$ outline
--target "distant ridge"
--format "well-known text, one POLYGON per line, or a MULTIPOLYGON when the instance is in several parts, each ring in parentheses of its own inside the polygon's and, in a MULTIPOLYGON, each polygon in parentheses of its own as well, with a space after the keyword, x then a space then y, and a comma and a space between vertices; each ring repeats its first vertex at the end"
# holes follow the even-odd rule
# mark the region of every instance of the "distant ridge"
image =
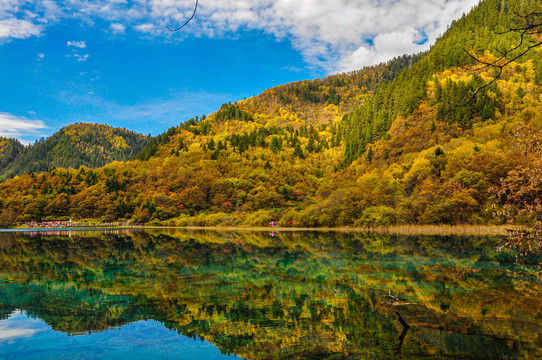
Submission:
POLYGON ((82 166, 93 168, 102 166, 114 161, 125 161, 133 159, 140 150, 145 147, 150 137, 124 129, 116 128, 107 125, 79 123, 64 127, 50 137, 39 140, 27 147, 22 146, 16 139, 0 139, 0 178, 5 178, 14 175, 19 175, 26 172, 42 172, 50 168, 72 168, 76 169, 82 166))

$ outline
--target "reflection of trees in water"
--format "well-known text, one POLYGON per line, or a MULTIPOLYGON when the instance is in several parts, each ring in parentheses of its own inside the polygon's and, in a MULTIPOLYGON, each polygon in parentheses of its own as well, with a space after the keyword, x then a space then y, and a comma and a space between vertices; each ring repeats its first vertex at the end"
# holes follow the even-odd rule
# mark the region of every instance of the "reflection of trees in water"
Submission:
POLYGON ((505 252, 509 253, 515 257, 515 261, 519 264, 526 264, 538 266, 540 268, 542 265, 542 228, 537 228, 535 229, 523 229, 511 231, 507 239, 500 244, 497 248, 498 252, 505 252))
MULTIPOLYGON (((434 354, 459 354, 463 351, 451 345, 460 338, 464 341, 474 334, 485 334, 490 344, 499 343, 498 352, 517 357, 517 348, 533 350, 533 345, 524 333, 510 329, 505 321, 490 319, 504 309, 519 308, 529 320, 534 314, 520 305, 525 300, 518 297, 517 302, 488 304, 484 314, 479 303, 509 293, 511 289, 487 288, 493 272, 486 274, 483 269, 489 266, 499 270, 498 254, 494 250, 498 240, 478 238, 419 238, 382 235, 295 235, 287 239, 271 238, 253 233, 243 234, 181 233, 174 237, 160 233, 117 235, 28 238, 19 234, 10 236, 10 246, 0 249, 4 276, 19 279, 1 287, 2 308, 23 308, 65 333, 105 329, 144 319, 155 319, 189 337, 200 337, 211 341, 225 353, 233 353, 248 358, 267 358, 269 353, 278 358, 327 358, 331 356, 393 358, 399 349, 405 358, 434 354), (405 339, 404 328, 384 298, 390 288, 416 305, 399 307, 401 316, 412 328, 405 339), (472 269, 472 263, 479 257, 480 268, 472 269), (511 343, 497 341, 500 336, 511 343)), ((485 354, 487 349, 469 345, 470 354, 485 354)), ((541 329, 530 326, 533 334, 541 329)), ((503 277, 515 276, 503 273, 503 277)))

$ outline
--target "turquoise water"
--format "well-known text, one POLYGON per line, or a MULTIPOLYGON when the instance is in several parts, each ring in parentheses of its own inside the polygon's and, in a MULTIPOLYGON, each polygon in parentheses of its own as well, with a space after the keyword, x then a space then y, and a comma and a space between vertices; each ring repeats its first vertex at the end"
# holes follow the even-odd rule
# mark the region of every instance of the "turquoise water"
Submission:
POLYGON ((128 231, 6 232, 0 234, 0 359, 391 359, 439 358, 444 359, 507 359, 542 358, 542 299, 539 255, 513 245, 505 238, 406 236, 306 232, 273 234, 250 232, 197 232, 137 229, 128 231))

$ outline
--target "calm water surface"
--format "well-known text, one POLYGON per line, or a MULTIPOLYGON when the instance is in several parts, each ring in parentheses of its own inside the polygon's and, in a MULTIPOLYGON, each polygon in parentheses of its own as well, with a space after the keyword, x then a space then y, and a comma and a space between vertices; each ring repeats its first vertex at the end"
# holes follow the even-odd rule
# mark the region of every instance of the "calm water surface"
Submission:
POLYGON ((542 358, 542 296, 539 254, 510 247, 505 238, 409 236, 323 233, 286 233, 274 234, 250 232, 192 232, 168 230, 81 232, 0 233, 0 358, 13 359, 389 359, 507 359, 542 358))

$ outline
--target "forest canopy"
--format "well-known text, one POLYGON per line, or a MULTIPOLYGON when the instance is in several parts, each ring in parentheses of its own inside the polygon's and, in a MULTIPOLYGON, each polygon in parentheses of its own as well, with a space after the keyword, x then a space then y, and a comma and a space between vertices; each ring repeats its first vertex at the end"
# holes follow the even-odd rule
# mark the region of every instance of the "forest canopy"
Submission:
MULTIPOLYGON (((540 215, 540 151, 542 123, 542 59, 540 47, 535 47, 500 70, 490 66, 475 70, 481 63, 468 54, 477 54, 478 59, 489 64, 498 62, 503 50, 517 45, 523 34, 517 32, 495 33, 496 24, 513 24, 517 16, 540 6, 536 0, 514 1, 488 0, 482 2, 471 13, 456 21, 427 53, 396 58, 386 63, 324 78, 291 83, 266 90, 261 95, 221 106, 215 113, 185 121, 154 138, 136 138, 127 148, 110 141, 111 149, 123 149, 131 160, 111 162, 102 167, 76 164, 45 168, 19 175, 0 183, 0 212, 15 221, 54 218, 118 220, 173 225, 266 225, 272 220, 288 226, 368 226, 398 224, 498 224, 506 222, 534 223, 540 215)), ((533 45, 540 41, 541 34, 525 33, 524 43, 533 45)), ((1 148, 8 154, 27 151, 11 143, 1 148)), ((61 146, 68 154, 76 150, 61 146)))

